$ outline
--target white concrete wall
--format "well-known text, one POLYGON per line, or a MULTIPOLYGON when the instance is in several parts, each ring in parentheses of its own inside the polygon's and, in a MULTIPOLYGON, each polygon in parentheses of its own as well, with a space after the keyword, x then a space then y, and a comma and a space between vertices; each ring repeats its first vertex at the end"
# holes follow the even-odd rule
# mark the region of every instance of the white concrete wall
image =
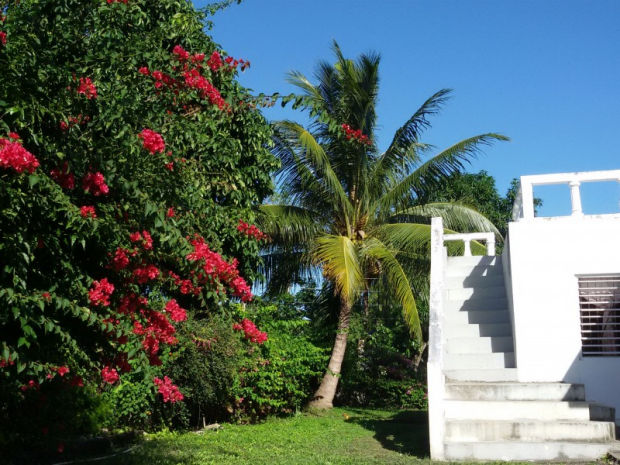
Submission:
POLYGON ((620 273, 620 216, 578 217, 538 218, 509 223, 509 262, 511 282, 508 298, 512 297, 516 360, 519 380, 524 382, 545 381, 562 381, 586 384, 586 398, 615 407, 620 413, 620 357, 581 357, 581 347, 577 275, 587 274, 620 273))

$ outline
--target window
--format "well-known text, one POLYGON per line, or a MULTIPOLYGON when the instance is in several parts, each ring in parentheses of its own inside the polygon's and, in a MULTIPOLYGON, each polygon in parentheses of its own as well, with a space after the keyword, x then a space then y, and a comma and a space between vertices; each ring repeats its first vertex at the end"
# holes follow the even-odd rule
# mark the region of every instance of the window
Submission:
POLYGON ((582 352, 582 356, 620 356, 620 275, 592 275, 578 277, 579 289, 582 352))

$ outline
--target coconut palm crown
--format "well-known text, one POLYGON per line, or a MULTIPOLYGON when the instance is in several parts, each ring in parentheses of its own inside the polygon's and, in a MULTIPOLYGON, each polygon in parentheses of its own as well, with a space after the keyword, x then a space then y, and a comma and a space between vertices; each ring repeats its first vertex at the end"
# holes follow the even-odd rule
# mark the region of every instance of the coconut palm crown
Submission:
POLYGON ((346 347, 348 327, 353 305, 379 276, 395 302, 402 307, 402 314, 414 338, 421 342, 423 336, 412 283, 418 259, 427 257, 431 216, 442 216, 448 229, 497 231, 490 221, 471 208, 461 204, 424 202, 425 197, 452 173, 460 170, 485 147, 495 141, 509 139, 499 134, 487 133, 465 139, 433 155, 433 148, 420 140, 421 133, 430 126, 428 118, 438 112, 449 96, 450 90, 440 90, 425 101, 395 134, 387 150, 381 153, 375 142, 380 57, 376 54, 363 54, 355 61, 345 58, 335 42, 336 64, 321 62, 316 73, 316 85, 299 72, 291 72, 287 79, 303 92, 303 108, 309 110, 312 121, 309 129, 290 121, 274 122, 274 152, 282 162, 276 179, 281 187, 283 204, 262 206, 262 228, 273 238, 265 253, 265 271, 271 287, 284 286, 318 268, 333 287, 340 303, 337 332, 328 368, 310 406, 321 408, 331 408, 346 347))

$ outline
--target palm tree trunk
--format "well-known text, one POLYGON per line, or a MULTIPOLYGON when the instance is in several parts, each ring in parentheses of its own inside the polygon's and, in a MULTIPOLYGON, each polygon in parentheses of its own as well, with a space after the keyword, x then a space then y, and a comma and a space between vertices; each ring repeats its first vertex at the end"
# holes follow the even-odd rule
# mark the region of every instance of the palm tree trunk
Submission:
POLYGON ((312 400, 309 404, 309 408, 325 409, 333 408, 333 400, 335 396, 342 364, 344 357, 346 348, 351 312, 351 305, 341 298, 338 326, 336 337, 327 370, 318 389, 315 393, 312 400))

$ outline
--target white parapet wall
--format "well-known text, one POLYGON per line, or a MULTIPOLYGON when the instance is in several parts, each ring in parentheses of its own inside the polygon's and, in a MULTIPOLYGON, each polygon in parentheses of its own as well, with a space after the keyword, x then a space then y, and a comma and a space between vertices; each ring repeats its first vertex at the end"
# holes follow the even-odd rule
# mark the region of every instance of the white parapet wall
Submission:
POLYGON ((508 288, 512 313, 516 361, 519 382, 562 381, 585 384, 587 399, 615 407, 620 413, 620 356, 583 356, 579 298, 578 277, 585 275, 620 275, 620 214, 590 216, 584 215, 581 208, 579 185, 584 182, 620 180, 620 170, 606 172, 574 173, 521 177, 522 194, 514 207, 515 221, 509 224, 507 248, 505 252, 507 277, 510 281, 508 288), (572 215, 564 217, 542 218, 534 216, 532 185, 567 183, 571 186, 572 215))

